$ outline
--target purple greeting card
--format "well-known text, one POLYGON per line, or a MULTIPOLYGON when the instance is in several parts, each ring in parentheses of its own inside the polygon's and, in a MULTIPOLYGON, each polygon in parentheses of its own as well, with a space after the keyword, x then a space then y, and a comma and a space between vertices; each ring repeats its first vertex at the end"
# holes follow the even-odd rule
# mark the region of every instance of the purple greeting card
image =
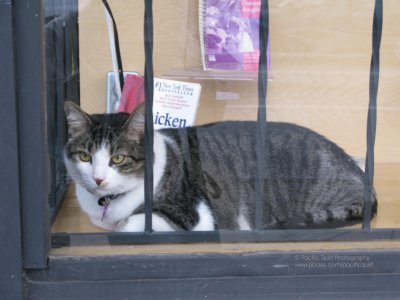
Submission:
MULTIPOLYGON (((205 70, 226 70, 249 71, 257 71, 259 58, 259 23, 261 0, 199 0, 200 6, 200 35, 203 66, 205 70)), ((268 69, 270 66, 270 49, 268 44, 267 54, 268 56, 268 69)))

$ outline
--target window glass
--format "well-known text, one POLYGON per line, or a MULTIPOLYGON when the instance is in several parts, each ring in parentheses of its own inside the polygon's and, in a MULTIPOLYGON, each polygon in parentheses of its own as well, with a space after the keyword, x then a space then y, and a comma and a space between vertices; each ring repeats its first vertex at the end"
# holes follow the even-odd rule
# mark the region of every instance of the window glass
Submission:
MULTIPOLYGON (((372 229, 399 228, 399 194, 399 122, 398 80, 399 54, 395 28, 400 4, 395 1, 385 2, 385 27, 382 36, 375 150, 374 191, 368 198, 368 188, 364 188, 364 175, 371 53, 371 35, 374 1, 269 1, 268 85, 266 103, 266 119, 274 123, 257 123, 259 108, 258 62, 260 1, 153 0, 154 43, 153 48, 154 82, 153 116, 154 136, 154 200, 152 226, 155 231, 173 231, 176 235, 160 234, 144 242, 163 241, 250 241, 268 239, 260 231, 267 229, 361 229, 364 199, 371 199, 374 216, 371 222, 372 229), (261 191, 262 227, 256 227, 257 203, 261 191), (237 236, 229 232, 199 233, 217 229, 239 232, 237 236), (379 204, 376 215, 375 195, 379 204), (192 237, 187 231, 198 231, 192 237)), ((53 155, 52 170, 54 179, 51 204, 54 218, 52 232, 59 242, 87 239, 87 243, 125 243, 126 235, 105 234, 113 232, 143 232, 145 227, 144 206, 144 118, 142 107, 145 86, 144 5, 142 1, 47 1, 45 2, 46 14, 47 97, 48 101, 50 150, 53 155), (70 233, 105 233, 101 235, 67 235, 70 233), (113 114, 133 111, 133 115, 113 114), (63 161, 70 172, 67 177, 63 161)), ((286 239, 298 239, 295 234, 286 239)), ((277 240, 286 240, 282 234, 277 240)))

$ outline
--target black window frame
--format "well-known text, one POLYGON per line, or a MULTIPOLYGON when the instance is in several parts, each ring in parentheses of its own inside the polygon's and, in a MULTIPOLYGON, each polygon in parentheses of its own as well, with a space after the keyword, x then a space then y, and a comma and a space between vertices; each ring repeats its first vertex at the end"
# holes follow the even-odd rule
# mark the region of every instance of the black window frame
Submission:
MULTIPOLYGON (((370 255, 377 267, 370 269, 347 268, 327 272, 323 269, 288 269, 276 267, 278 261, 280 266, 291 265, 301 255, 326 255, 327 252, 308 252, 216 254, 136 255, 56 257, 50 255, 50 242, 53 246, 68 245, 73 238, 75 245, 124 244, 158 242, 163 243, 198 242, 211 240, 202 233, 176 233, 170 234, 154 233, 141 235, 116 233, 102 234, 51 234, 48 201, 51 185, 47 135, 44 25, 43 0, 0 0, 0 94, 1 109, 0 114, 0 141, 8 146, 1 150, 0 163, 2 170, 0 181, 3 201, 8 204, 0 207, 2 248, 0 278, 1 295, 10 299, 81 299, 101 298, 124 299, 128 296, 153 299, 163 299, 179 296, 183 298, 204 295, 217 299, 239 299, 244 296, 255 298, 263 298, 268 295, 284 299, 296 298, 302 295, 312 299, 320 299, 320 289, 330 298, 339 298, 348 293, 364 298, 368 295, 377 298, 400 296, 400 268, 395 262, 400 262, 400 250, 353 251, 329 252, 330 254, 351 255, 370 255)), ((365 228, 358 230, 294 230, 277 231, 273 230, 235 233, 224 231, 209 233, 213 242, 258 240, 259 241, 282 241, 400 239, 400 229, 373 229, 365 228)))
POLYGON ((17 116, 16 91, 17 93, 15 63, 16 59, 14 51, 14 23, 13 8, 10 1, 0 1, 0 64, 2 67, 0 70, 0 103, 1 107, 0 112, 0 165, 2 170, 0 174, 0 182, 1 200, 2 204, 0 210, 0 237, 3 246, 0 257, 0 262, 2 269, 0 272, 0 287, 3 297, 10 299, 22 299, 23 295, 22 253, 21 219, 20 212, 21 208, 20 195, 19 151, 17 127, 17 116))

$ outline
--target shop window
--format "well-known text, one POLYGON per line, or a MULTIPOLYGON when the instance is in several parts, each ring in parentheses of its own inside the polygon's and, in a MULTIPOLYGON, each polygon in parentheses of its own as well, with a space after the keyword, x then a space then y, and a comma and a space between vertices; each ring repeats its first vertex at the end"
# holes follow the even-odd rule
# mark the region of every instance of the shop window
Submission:
MULTIPOLYGON (((397 175, 399 167, 398 123, 396 48, 391 27, 398 4, 391 2, 383 17, 388 20, 380 48, 382 11, 371 2, 350 1, 339 3, 305 1, 271 2, 260 10, 266 14, 259 21, 260 1, 245 1, 249 8, 239 1, 174 1, 153 1, 153 14, 139 1, 83 1, 59 2, 46 0, 46 46, 48 122, 52 177, 51 207, 53 212, 52 247, 61 247, 73 245, 214 242, 245 242, 379 239, 394 237, 399 224, 397 213, 399 192, 397 175), (108 165, 114 172, 125 159, 131 160, 139 170, 132 171, 132 163, 124 166, 136 175, 135 180, 148 185, 132 196, 147 201, 126 209, 141 216, 131 228, 123 222, 105 221, 113 215, 113 202, 122 200, 129 191, 114 192, 90 191, 106 183, 103 174, 92 175, 92 182, 79 192, 95 195, 94 208, 82 206, 75 197, 75 184, 65 177, 62 148, 68 137, 63 110, 65 100, 79 103, 82 110, 89 114, 100 114, 131 110, 142 102, 145 95, 146 121, 144 144, 149 153, 117 154, 108 165), (345 161, 339 149, 335 153, 342 159, 322 161, 320 157, 333 155, 320 147, 334 147, 329 143, 308 148, 306 138, 313 133, 299 129, 305 137, 296 141, 288 137, 278 152, 288 151, 287 155, 264 156, 262 149, 276 146, 280 141, 269 139, 275 125, 263 121, 295 123, 317 132, 336 144, 351 156, 345 161), (196 200, 183 197, 169 191, 177 199, 164 199, 165 206, 156 205, 167 191, 157 190, 161 181, 165 183, 174 169, 159 157, 167 155, 171 164, 178 143, 182 151, 181 164, 187 186, 178 188, 189 196, 196 194, 196 200), (313 160, 316 152, 322 153, 314 168, 328 163, 335 176, 330 179, 322 179, 325 185, 317 188, 325 191, 311 196, 315 189, 303 190, 322 177, 333 175, 320 170, 319 179, 302 169, 313 167, 303 160, 313 160), (203 129, 176 130, 160 142, 159 128, 195 126, 224 121, 235 121, 226 125, 213 125, 222 137, 208 136, 203 129), (351 185, 342 173, 349 168, 366 170, 349 174, 358 178, 351 185), (236 121, 257 121, 238 128, 234 135, 224 129, 235 127, 236 121), (374 193, 368 184, 373 181, 379 205, 373 219, 368 217, 376 211, 374 193), (363 198, 357 204, 347 199, 357 191, 363 198), (258 64, 259 52, 268 42, 269 47, 264 52, 261 69, 258 64), (219 146, 220 158, 205 154, 206 146, 212 152, 219 146), (331 206, 330 197, 347 204, 342 207, 331 206), (217 181, 213 172, 217 166, 225 181, 217 181), (287 184, 287 189, 274 191, 270 186, 287 184), (153 172, 146 164, 155 158, 153 172), (195 209, 183 207, 194 200, 195 209), (243 149, 233 154, 232 144, 243 149), (227 160, 224 151, 239 162, 227 160), (272 172, 276 167, 293 171, 272 172), (352 190, 357 182, 364 190, 352 190), (314 205, 313 213, 302 208, 314 205), (156 231, 165 228, 176 229, 168 232, 156 231), (292 147, 305 147, 290 153, 292 147), (188 148, 198 149, 189 153, 188 148), (307 5, 307 14, 302 10, 307 5), (373 40, 371 49, 371 27, 373 40)), ((64 153, 72 159, 92 165, 92 152, 79 148, 64 153)), ((75 105, 67 104, 70 114, 69 127, 79 111, 75 105)), ((77 130, 84 130, 86 117, 83 113, 77 130)), ((177 189, 172 177, 169 187, 167 182, 164 189, 177 189)))

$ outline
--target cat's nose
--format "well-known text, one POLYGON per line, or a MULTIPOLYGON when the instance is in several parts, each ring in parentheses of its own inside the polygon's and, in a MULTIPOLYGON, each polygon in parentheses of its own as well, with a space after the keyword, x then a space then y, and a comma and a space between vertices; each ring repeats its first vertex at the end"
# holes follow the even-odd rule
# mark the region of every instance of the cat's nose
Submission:
POLYGON ((103 179, 99 178, 94 178, 94 180, 99 187, 103 181, 103 179))

